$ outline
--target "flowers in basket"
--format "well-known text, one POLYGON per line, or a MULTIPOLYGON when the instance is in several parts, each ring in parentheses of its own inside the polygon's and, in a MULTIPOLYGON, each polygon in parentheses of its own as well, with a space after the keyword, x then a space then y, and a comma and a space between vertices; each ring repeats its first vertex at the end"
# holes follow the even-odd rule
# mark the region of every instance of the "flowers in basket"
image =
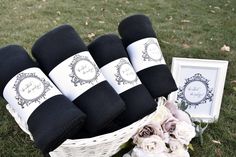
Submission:
POLYGON ((192 138, 196 136, 195 128, 188 114, 180 109, 172 102, 166 101, 163 105, 159 106, 156 116, 152 119, 150 123, 139 129, 132 139, 135 146, 131 151, 122 157, 189 157, 188 149, 188 145, 189 145, 192 138))

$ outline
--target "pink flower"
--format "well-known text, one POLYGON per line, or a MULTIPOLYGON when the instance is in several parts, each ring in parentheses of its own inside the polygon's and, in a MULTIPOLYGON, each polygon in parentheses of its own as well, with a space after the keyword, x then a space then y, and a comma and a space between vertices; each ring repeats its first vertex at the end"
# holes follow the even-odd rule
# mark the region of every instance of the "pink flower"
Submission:
POLYGON ((180 121, 176 123, 175 129, 171 134, 171 136, 175 138, 181 142, 183 144, 188 145, 190 143, 191 139, 195 137, 196 133, 195 131, 195 127, 194 127, 190 124, 189 124, 184 121, 180 121))
POLYGON ((162 128, 165 134, 166 132, 171 133, 175 130, 176 127, 176 124, 178 121, 176 118, 172 117, 171 117, 165 121, 162 125, 162 128))
POLYGON ((174 117, 181 121, 184 121, 189 124, 193 124, 192 123, 188 114, 185 112, 181 110, 178 110, 174 113, 172 113, 174 117))
POLYGON ((178 110, 177 104, 176 106, 173 102, 167 101, 165 105, 170 111, 174 117, 181 121, 184 121, 190 124, 192 124, 191 119, 190 121, 190 116, 185 112, 179 109, 178 110))
POLYGON ((138 142, 139 144, 140 139, 143 138, 147 138, 153 135, 157 135, 161 137, 162 139, 163 137, 163 131, 160 124, 158 123, 151 123, 147 125, 146 125, 137 132, 133 137, 133 143, 137 144, 138 142))
POLYGON ((166 107, 169 109, 172 114, 176 112, 176 110, 178 110, 177 104, 176 106, 173 102, 169 101, 166 101, 165 106, 166 107))
POLYGON ((165 143, 162 139, 162 138, 157 135, 153 135, 147 138, 144 138, 141 143, 137 144, 137 148, 138 147, 145 151, 145 152, 160 153, 164 152, 168 152, 168 148, 166 147, 165 143))

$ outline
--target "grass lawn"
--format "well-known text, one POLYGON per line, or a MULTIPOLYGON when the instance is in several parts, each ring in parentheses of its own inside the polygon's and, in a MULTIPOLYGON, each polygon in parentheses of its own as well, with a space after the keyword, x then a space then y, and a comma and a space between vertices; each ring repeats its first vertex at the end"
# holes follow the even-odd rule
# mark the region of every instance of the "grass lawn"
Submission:
MULTIPOLYGON (((192 143, 195 150, 190 152, 192 157, 235 157, 236 149, 236 80, 236 50, 236 0, 194 0, 190 1, 184 0, 146 0, 142 1, 134 0, 102 0, 98 1, 86 0, 66 0, 68 1, 59 0, 0 0, 0 47, 4 46, 8 44, 19 44, 26 48, 30 54, 32 44, 44 33, 61 24, 68 23, 74 26, 86 43, 88 43, 97 36, 107 33, 117 33, 117 28, 118 24, 123 18, 135 13, 144 13, 150 17, 159 40, 167 64, 170 66, 172 57, 204 58, 209 59, 220 59, 229 61, 229 65, 219 121, 209 126, 204 134, 204 144, 201 146, 198 139, 194 139, 192 143), (219 50, 224 44, 229 45, 232 50, 229 52, 223 52, 219 50), (216 140, 221 142, 221 144, 217 144, 211 141, 216 140)), ((0 157, 37 157, 42 155, 33 145, 28 136, 22 132, 5 108, 6 101, 0 99, 0 157)))

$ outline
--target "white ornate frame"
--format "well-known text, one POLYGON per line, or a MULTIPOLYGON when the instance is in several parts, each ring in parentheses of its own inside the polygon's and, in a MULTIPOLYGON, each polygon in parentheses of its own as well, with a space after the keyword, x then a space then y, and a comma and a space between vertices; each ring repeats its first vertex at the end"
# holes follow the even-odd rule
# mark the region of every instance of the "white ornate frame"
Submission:
POLYGON ((176 82, 178 89, 176 92, 172 92, 169 96, 168 99, 172 101, 176 101, 177 99, 177 93, 178 95, 180 81, 187 81, 185 80, 180 80, 181 78, 182 72, 182 68, 185 67, 194 68, 192 69, 196 71, 197 74, 197 70, 198 68, 205 69, 209 69, 216 68, 217 70, 217 76, 215 79, 214 95, 212 98, 213 103, 212 101, 211 113, 207 115, 202 116, 202 114, 195 114, 189 113, 193 119, 194 120, 210 123, 215 122, 218 120, 220 111, 223 93, 224 89, 224 85, 226 77, 227 69, 228 65, 228 61, 220 60, 215 60, 199 59, 185 58, 181 58, 173 57, 172 62, 172 69, 171 67, 172 74, 176 82))

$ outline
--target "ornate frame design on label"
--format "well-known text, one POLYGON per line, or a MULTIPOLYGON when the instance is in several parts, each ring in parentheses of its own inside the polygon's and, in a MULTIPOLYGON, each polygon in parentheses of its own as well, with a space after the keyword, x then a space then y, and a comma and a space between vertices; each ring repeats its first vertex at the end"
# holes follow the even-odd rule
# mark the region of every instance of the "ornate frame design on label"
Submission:
MULTIPOLYGON (((69 76, 71 77, 71 82, 74 83, 74 86, 77 86, 78 82, 80 85, 87 84, 85 83, 93 84, 94 81, 97 81, 98 76, 100 75, 100 71, 95 62, 91 61, 88 57, 80 55, 81 54, 78 54, 73 57, 73 60, 69 66, 70 67, 72 72, 69 76), (76 71, 76 67, 80 61, 81 62, 83 61, 87 64, 93 68, 94 69, 89 69, 87 70, 92 70, 94 74, 93 75, 91 78, 83 78, 79 76, 78 75, 76 71)), ((89 67, 85 67, 83 68, 87 68, 89 67)))
POLYGON ((41 78, 34 73, 21 73, 17 75, 15 83, 13 87, 16 92, 16 97, 15 97, 18 102, 18 103, 22 108, 22 110, 25 106, 24 105, 28 106, 32 103, 38 102, 39 104, 42 99, 45 99, 46 94, 52 87, 50 83, 43 78, 41 78), (30 95, 30 92, 34 91, 32 90, 38 90, 38 91, 36 91, 36 95, 30 95), (27 84, 25 84, 25 89, 20 89, 20 86, 25 83, 29 83, 27 84), (38 82, 39 83, 38 85, 34 84, 31 82, 30 81, 38 82), (24 90, 28 90, 27 92, 27 96, 22 94, 26 91, 24 90), (40 87, 41 88, 42 88, 39 93, 38 93, 40 87), (28 88, 32 87, 31 88, 31 89, 28 88))
POLYGON ((126 84, 132 84, 132 85, 136 83, 137 83, 138 79, 138 77, 136 73, 130 63, 124 59, 120 59, 120 60, 116 67, 117 71, 115 75, 117 83, 118 83, 119 86, 121 83, 126 84), (128 67, 125 67, 130 69, 128 69, 130 73, 131 72, 134 74, 131 74, 135 77, 133 79, 131 78, 132 80, 127 79, 128 77, 127 78, 123 77, 123 75, 121 71, 122 69, 125 65, 128 67))
POLYGON ((171 71, 174 78, 178 87, 177 91, 170 94, 169 96, 169 100, 184 104, 187 107, 186 112, 188 112, 194 120, 199 120, 205 122, 214 122, 218 120, 219 116, 222 99, 224 86, 227 70, 228 65, 228 61, 218 60, 195 59, 187 58, 180 58, 174 57, 172 60, 172 67, 171 71))
MULTIPOLYGON (((182 102, 180 103, 185 103, 186 105, 190 107, 193 106, 196 108, 198 105, 208 102, 206 101, 212 102, 213 95, 213 88, 210 88, 209 85, 209 80, 203 77, 202 74, 198 73, 197 73, 192 76, 192 77, 185 79, 185 81, 184 86, 180 87, 179 88, 177 95, 177 100, 179 100, 182 102), (198 97, 197 101, 195 100, 196 101, 191 100, 191 98, 189 99, 188 92, 187 94, 189 87, 190 89, 192 84, 198 84, 199 86, 203 86, 204 90, 203 94, 198 93, 194 93, 196 94, 194 95, 198 97)), ((193 90, 197 91, 199 87, 194 89, 193 90)), ((194 94, 193 92, 192 95, 194 94)))
POLYGON ((162 53, 160 49, 159 43, 153 40, 154 39, 149 39, 144 45, 144 51, 142 52, 143 54, 142 56, 144 61, 152 61, 159 62, 161 61, 163 57, 162 53), (156 51, 158 50, 159 52, 156 51))

